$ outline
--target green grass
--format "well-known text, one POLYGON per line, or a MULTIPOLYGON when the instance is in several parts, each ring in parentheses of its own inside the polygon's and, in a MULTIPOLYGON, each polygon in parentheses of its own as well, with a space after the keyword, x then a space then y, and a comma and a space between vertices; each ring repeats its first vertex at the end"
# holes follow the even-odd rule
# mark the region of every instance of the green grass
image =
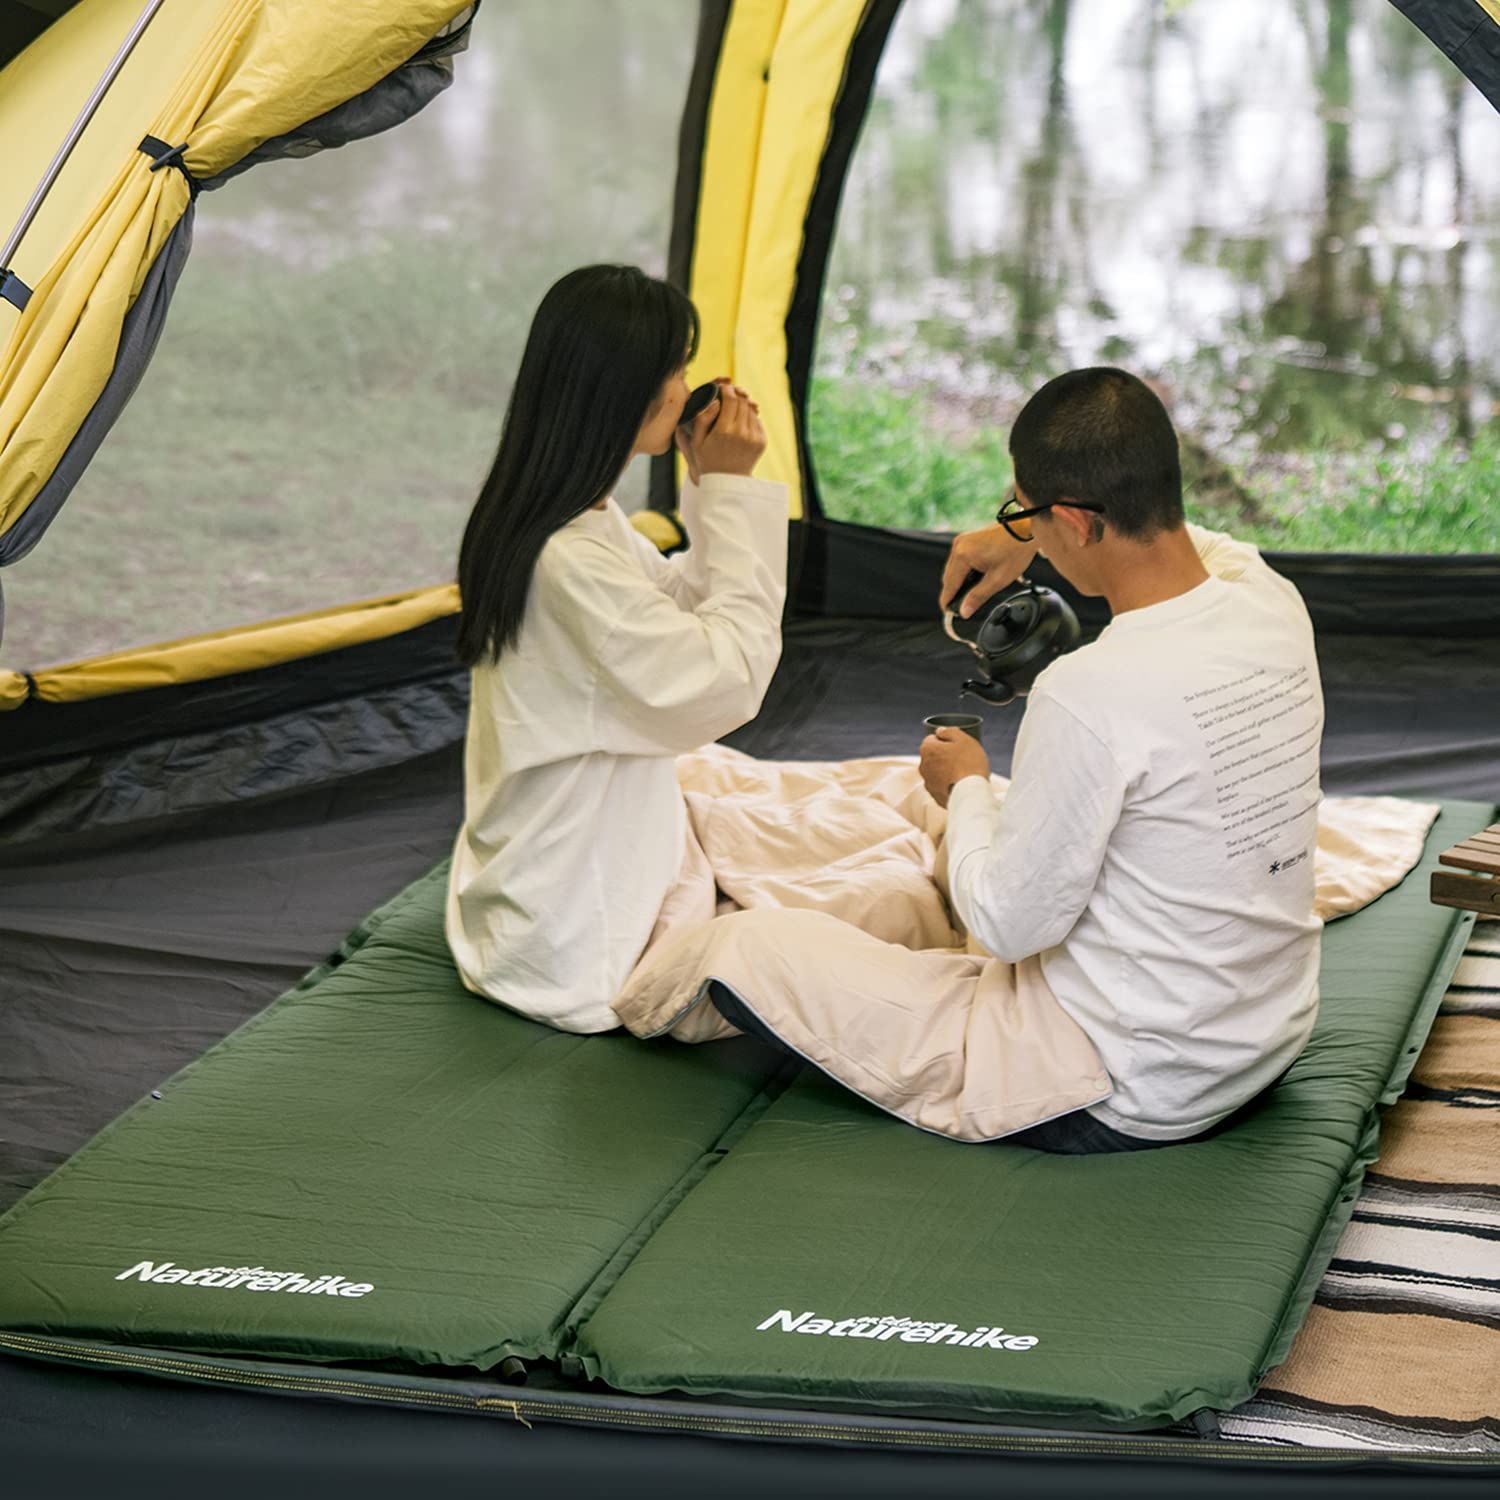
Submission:
POLYGON ((947 435, 934 426, 931 413, 923 399, 850 381, 817 378, 811 384, 808 415, 808 434, 825 511, 838 519, 905 529, 955 530, 991 521, 1011 482, 1011 463, 1004 433, 987 429, 968 439, 947 435))
POLYGON ((1468 450, 1448 444, 1425 458, 1407 453, 1320 457, 1313 462, 1311 483, 1284 478, 1264 486, 1263 500, 1276 519, 1250 538, 1264 546, 1286 550, 1435 554, 1500 552, 1500 433, 1492 427, 1481 432, 1468 450))
MULTIPOLYGON (((1263 518, 1257 520, 1221 503, 1197 504, 1190 487, 1187 498, 1190 517, 1269 549, 1414 554, 1500 553, 1500 431, 1491 426, 1466 450, 1453 443, 1431 451, 1349 451, 1300 456, 1290 464, 1249 464, 1234 475, 1263 518)), ((830 517, 862 524, 958 531, 989 523, 1012 477, 1004 432, 993 429, 953 437, 943 432, 930 399, 821 376, 811 384, 808 426, 823 504, 830 517)))

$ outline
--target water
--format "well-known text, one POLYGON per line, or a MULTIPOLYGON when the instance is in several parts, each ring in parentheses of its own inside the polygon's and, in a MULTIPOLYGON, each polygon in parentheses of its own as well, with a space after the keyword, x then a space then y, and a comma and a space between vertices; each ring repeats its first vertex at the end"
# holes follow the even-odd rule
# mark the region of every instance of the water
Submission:
POLYGON ((1500 410, 1500 121, 1488 103, 1387 0, 1069 0, 909 0, 897 19, 845 196, 823 308, 819 372, 920 393, 933 417, 956 435, 1007 422, 1026 393, 1058 370, 1090 363, 1120 363, 1152 378, 1195 447, 1223 460, 1270 463, 1317 448, 1466 442, 1500 410))

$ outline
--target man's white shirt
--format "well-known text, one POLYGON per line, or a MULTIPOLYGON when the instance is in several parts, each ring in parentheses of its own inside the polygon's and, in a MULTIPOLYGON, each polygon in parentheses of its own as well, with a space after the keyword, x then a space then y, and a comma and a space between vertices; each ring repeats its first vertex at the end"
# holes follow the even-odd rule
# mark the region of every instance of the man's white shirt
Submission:
POLYGON ((1136 1137, 1166 1140, 1205 1130, 1270 1084, 1297 1056, 1316 1018, 1321 926, 1312 909, 1323 704, 1311 622, 1299 594, 1248 545, 1190 526, 1210 578, 1181 596, 1117 616, 1095 642, 1053 663, 1035 681, 1018 735, 1009 790, 1002 802, 983 777, 966 778, 952 790, 948 836, 949 879, 955 910, 975 939, 996 957, 1014 962, 1036 953, 1055 998, 1093 1040, 1115 1087, 1108 1101, 1089 1110, 1101 1122, 1136 1137))

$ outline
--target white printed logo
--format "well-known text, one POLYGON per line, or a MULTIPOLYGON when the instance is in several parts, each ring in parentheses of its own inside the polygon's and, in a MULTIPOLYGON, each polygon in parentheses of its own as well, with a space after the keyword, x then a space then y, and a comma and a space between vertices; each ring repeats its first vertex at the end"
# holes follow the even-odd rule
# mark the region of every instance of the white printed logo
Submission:
POLYGON ((350 1283, 340 1276, 323 1272, 310 1278, 301 1272, 269 1271, 260 1266, 211 1266, 189 1271, 168 1260, 159 1264, 144 1260, 113 1278, 119 1281, 135 1278, 142 1282, 213 1288, 235 1288, 253 1292, 284 1292, 357 1298, 364 1296, 375 1289, 371 1283, 350 1283))
POLYGON ((857 1317, 835 1320, 813 1316, 812 1311, 805 1311, 794 1317, 788 1308, 777 1311, 756 1327, 758 1332, 775 1331, 789 1333, 886 1340, 899 1338, 901 1342, 919 1344, 945 1344, 973 1348, 999 1349, 1014 1352, 1026 1352, 1041 1342, 1036 1336, 1008 1334, 1004 1328, 982 1325, 971 1331, 946 1323, 918 1320, 890 1315, 857 1317))

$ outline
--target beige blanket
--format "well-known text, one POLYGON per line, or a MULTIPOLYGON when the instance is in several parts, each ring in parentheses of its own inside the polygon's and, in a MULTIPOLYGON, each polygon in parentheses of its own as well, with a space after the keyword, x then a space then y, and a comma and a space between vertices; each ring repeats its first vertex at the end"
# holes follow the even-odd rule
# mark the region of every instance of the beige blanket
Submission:
MULTIPOLYGON (((1112 1086, 1090 1041, 1051 996, 1035 957, 1015 966, 989 957, 957 927, 944 887, 945 814, 924 791, 914 756, 830 763, 766 762, 717 746, 677 762, 690 820, 682 877, 667 901, 643 959, 613 1005, 622 1023, 636 1035, 703 1042, 735 1033, 707 998, 711 980, 727 986, 786 1044, 861 1096, 912 1124, 961 1140, 987 1141, 1104 1099, 1112 1086)), ((1326 919, 1355 911, 1398 882, 1419 858, 1438 806, 1379 797, 1324 799, 1316 857, 1317 913, 1326 919)))

